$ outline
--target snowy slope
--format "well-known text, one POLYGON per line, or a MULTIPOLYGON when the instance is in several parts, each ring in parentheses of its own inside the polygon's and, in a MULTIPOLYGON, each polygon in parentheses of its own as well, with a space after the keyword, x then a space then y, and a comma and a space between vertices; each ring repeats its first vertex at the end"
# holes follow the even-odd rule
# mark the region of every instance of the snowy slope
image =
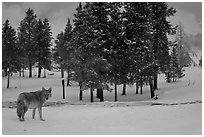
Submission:
MULTIPOLYGON (((176 83, 165 83, 163 74, 159 76, 159 90, 155 92, 159 95, 159 100, 150 100, 149 86, 145 86, 142 95, 135 95, 135 86, 131 86, 127 87, 127 95, 125 96, 118 95, 118 103, 113 102, 114 100, 114 93, 111 93, 104 91, 104 96, 105 102, 102 103, 98 102, 98 99, 94 98, 95 103, 90 103, 89 91, 84 92, 83 102, 78 101, 79 88, 78 88, 77 83, 73 83, 73 86, 66 88, 67 95, 65 100, 62 99, 62 91, 60 75, 57 71, 55 75, 50 76, 46 79, 28 78, 24 78, 12 77, 11 89, 6 89, 6 78, 2 78, 2 98, 3 102, 8 101, 15 101, 19 93, 23 91, 30 91, 39 89, 43 86, 47 88, 52 86, 53 92, 53 97, 48 101, 66 101, 71 103, 67 105, 47 107, 43 107, 43 114, 45 122, 39 120, 38 114, 36 114, 36 119, 31 119, 32 110, 28 111, 25 118, 26 122, 19 122, 16 113, 16 109, 2 108, 2 134, 67 134, 71 135, 80 134, 133 134, 137 135, 142 134, 164 134, 168 135, 181 134, 202 134, 202 103, 198 103, 202 101, 202 72, 201 68, 194 67, 185 69, 186 76, 176 83), (169 105, 149 105, 152 103, 165 103, 169 105), (194 104, 188 104, 188 102, 194 102, 194 104), (176 105, 170 105, 171 104, 178 104, 176 105)), ((119 95, 123 87, 119 86, 119 95)))

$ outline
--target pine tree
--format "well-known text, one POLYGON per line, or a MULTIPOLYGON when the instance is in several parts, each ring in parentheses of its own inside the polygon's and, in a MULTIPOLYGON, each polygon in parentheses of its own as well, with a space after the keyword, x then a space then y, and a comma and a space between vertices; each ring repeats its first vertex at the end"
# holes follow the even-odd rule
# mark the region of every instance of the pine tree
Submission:
MULTIPOLYGON (((75 57, 76 57, 80 59, 83 59, 79 56, 78 55, 80 55, 80 51, 79 51, 76 50, 79 45, 80 47, 81 41, 79 38, 80 32, 79 33, 80 29, 79 29, 80 27, 83 23, 83 21, 79 19, 82 18, 84 13, 83 8, 81 3, 81 1, 76 9, 77 13, 73 15, 75 16, 73 17, 75 17, 73 21, 74 23, 75 28, 73 30, 73 36, 71 41, 72 41, 75 48, 74 52, 75 54, 74 53, 75 57), (79 52, 79 54, 77 53, 79 52)), ((75 65, 77 64, 81 64, 83 60, 77 60, 78 63, 76 63, 73 65, 75 70, 80 70, 79 74, 81 77, 79 81, 77 82, 79 82, 80 90, 79 96, 79 100, 82 100, 83 98, 83 94, 82 85, 84 72, 83 69, 83 65, 75 65)))
MULTIPOLYGON (((126 18, 125 22, 126 26, 126 36, 129 44, 132 48, 134 52, 132 54, 132 65, 131 63, 132 72, 130 73, 132 78, 131 79, 137 83, 138 86, 138 82, 143 83, 144 78, 147 77, 149 78, 149 83, 151 83, 150 87, 151 91, 151 98, 154 94, 153 92, 157 87, 157 76, 160 69, 164 71, 168 63, 167 61, 169 48, 167 47, 168 43, 167 34, 174 34, 175 30, 170 23, 165 19, 168 17, 174 15, 175 11, 173 8, 169 8, 167 4, 159 2, 148 3, 137 3, 124 3, 126 18)), ((135 89, 138 90, 138 88, 135 89)), ((142 88, 142 84, 141 85, 142 88)))
POLYGON ((171 73, 172 81, 175 82, 176 82, 176 79, 178 75, 179 69, 178 59, 177 56, 178 58, 177 48, 177 44, 176 44, 171 48, 173 48, 172 51, 170 65, 171 69, 171 73))
POLYGON ((6 71, 5 72, 8 78, 7 81, 7 88, 11 87, 10 86, 10 77, 11 73, 16 72, 21 66, 20 61, 20 53, 18 48, 17 41, 16 32, 9 23, 9 19, 8 21, 7 19, 3 25, 2 32, 2 69, 6 71))
MULTIPOLYGON (((131 73, 130 72, 131 83, 136 82, 137 87, 140 82, 141 88, 141 92, 142 90, 142 85, 144 77, 148 77, 152 82, 153 71, 154 59, 152 37, 151 32, 152 28, 151 13, 151 8, 150 8, 148 3, 125 3, 125 7, 126 13, 125 11, 126 18, 125 22, 126 30, 125 28, 126 37, 129 46, 131 50, 130 55, 131 65, 130 63, 131 73)), ((153 93, 152 88, 152 84, 150 88, 151 89, 151 93, 153 93)))
MULTIPOLYGON (((110 82, 115 84, 115 101, 117 101, 117 85, 122 84, 126 85, 127 81, 128 67, 124 67, 127 65, 128 65, 128 55, 127 57, 128 52, 128 48, 125 42, 125 40, 123 30, 124 29, 123 22, 123 17, 122 10, 120 10, 122 6, 122 3, 116 2, 118 3, 108 3, 108 4, 107 8, 109 12, 108 14, 107 27, 107 31, 105 39, 104 47, 105 51, 104 53, 105 57, 112 66, 111 71, 110 75, 109 73, 109 78, 110 82)), ((124 89, 122 94, 126 94, 125 91, 126 89, 124 85, 124 89)))
POLYGON ((38 63, 38 78, 42 77, 41 76, 42 65, 44 64, 42 64, 43 52, 42 54, 43 50, 42 52, 43 49, 42 49, 44 45, 44 37, 43 39, 44 35, 44 28, 43 23, 41 19, 40 18, 36 24, 35 29, 35 42, 37 49, 37 53, 38 51, 37 56, 37 60, 36 60, 38 63))
POLYGON ((20 78, 21 76, 25 77, 25 70, 27 65, 26 62, 27 58, 26 60, 26 55, 24 47, 24 45, 21 45, 20 41, 17 36, 17 47, 18 47, 17 51, 19 56, 18 55, 19 59, 19 63, 20 65, 19 70, 19 74, 20 78))
POLYGON ((34 51, 36 51, 36 46, 34 40, 34 33, 36 22, 37 22, 36 17, 37 17, 34 13, 33 9, 30 9, 30 7, 26 13, 26 17, 22 20, 20 24, 18 36, 19 42, 22 46, 24 46, 25 51, 26 63, 28 65, 29 69, 29 77, 32 77, 32 67, 36 61, 36 54, 38 54, 34 51))
MULTIPOLYGON (((38 78, 40 78, 41 74, 41 70, 42 68, 50 70, 51 62, 50 58, 51 56, 50 48, 52 44, 51 43, 52 38, 51 37, 51 31, 48 20, 45 18, 43 22, 40 18, 36 25, 35 34, 35 42, 37 49, 37 56, 38 68, 39 69, 38 74, 38 78)), ((45 74, 44 77, 46 77, 45 74)))
POLYGON ((67 86, 71 86, 70 83, 70 75, 69 77, 71 70, 71 64, 72 66, 71 62, 72 64, 71 59, 71 52, 73 51, 72 48, 71 40, 72 36, 72 26, 70 22, 70 21, 69 17, 64 31, 64 38, 66 49, 65 53, 66 52, 65 56, 66 54, 65 60, 66 58, 65 63, 65 68, 67 72, 67 86))
POLYGON ((189 52, 191 52, 192 51, 190 47, 191 47, 191 44, 189 38, 185 33, 183 27, 181 23, 179 23, 179 25, 177 29, 176 37, 176 41, 178 41, 178 45, 179 45, 177 50, 178 50, 179 53, 178 58, 180 67, 183 68, 184 66, 187 67, 191 65, 193 61, 192 60, 189 54, 189 52))
POLYGON ((184 67, 188 67, 191 66, 191 65, 193 61, 190 56, 189 53, 185 47, 183 49, 183 59, 182 57, 183 62, 182 63, 184 67))
MULTIPOLYGON (((80 90, 79 96, 79 100, 82 100, 83 98, 83 89, 84 85, 86 85, 84 81, 85 81, 86 70, 87 58, 86 60, 87 55, 85 54, 86 52, 84 49, 85 41, 83 37, 88 27, 86 23, 87 23, 85 19, 87 16, 86 12, 85 12, 84 8, 80 2, 79 5, 76 9, 77 13, 73 15, 75 17, 73 21, 75 28, 74 26, 73 32, 73 36, 71 41, 72 41, 74 51, 73 58, 75 61, 75 63, 73 65, 73 69, 75 73, 74 75, 74 79, 79 82, 80 90)), ((92 88, 90 92, 92 93, 92 88)), ((93 101, 93 99, 90 100, 93 101)), ((91 98, 93 97, 92 95, 91 98)))
POLYGON ((64 70, 66 70, 68 75, 67 84, 67 86, 70 85, 69 82, 69 76, 71 69, 72 62, 71 61, 71 53, 75 50, 72 47, 71 41, 72 35, 72 27, 70 21, 70 19, 69 18, 65 28, 65 31, 60 33, 59 35, 58 33, 57 40, 55 40, 56 45, 53 50, 54 50, 54 56, 53 56, 55 61, 60 65, 61 73, 61 77, 64 78, 64 70))
POLYGON ((118 84, 122 84, 124 85, 122 93, 122 95, 126 95, 126 85, 129 82, 127 76, 128 78, 130 60, 129 59, 129 48, 125 41, 124 28, 123 20, 124 18, 122 8, 122 3, 118 2, 116 3, 93 3, 94 7, 98 9, 98 10, 97 14, 94 14, 95 16, 98 20, 99 21, 94 24, 98 24, 98 25, 100 29, 96 28, 99 35, 99 40, 102 44, 100 46, 100 51, 102 54, 103 58, 107 59, 110 64, 111 64, 112 68, 112 73, 109 73, 109 81, 116 84, 115 85, 115 101, 117 101, 117 86, 118 84))
POLYGON ((178 27, 176 36, 176 40, 178 43, 176 51, 177 50, 178 57, 177 55, 178 61, 179 75, 178 73, 179 77, 181 77, 182 73, 182 69, 184 66, 183 62, 184 60, 184 42, 185 44, 184 40, 185 41, 184 37, 185 39, 185 35, 181 22, 178 27))
POLYGON ((60 65, 61 73, 61 77, 64 78, 64 71, 67 71, 67 86, 71 86, 69 82, 70 80, 70 73, 72 64, 71 59, 71 53, 73 52, 72 43, 71 45, 72 31, 72 26, 70 22, 70 19, 68 19, 64 32, 62 32, 57 36, 57 40, 55 40, 56 45, 53 50, 54 54, 53 57, 56 62, 60 65))
POLYGON ((169 51, 167 34, 171 35, 175 34, 175 27, 172 27, 172 25, 168 20, 167 22, 167 17, 173 16, 175 14, 176 10, 171 7, 169 8, 166 2, 153 2, 149 4, 152 10, 151 11, 152 15, 150 19, 151 19, 152 27, 152 33, 153 37, 152 40, 153 46, 154 58, 156 63, 154 67, 154 89, 157 89, 157 76, 160 68, 161 71, 165 71, 166 67, 168 63, 168 53, 169 51))
POLYGON ((51 27, 47 18, 46 17, 43 21, 44 29, 44 40, 43 55, 42 62, 44 69, 44 77, 46 77, 45 72, 46 68, 48 70, 51 70, 51 48, 52 44, 51 40, 53 39, 52 36, 51 27))
POLYGON ((67 51, 66 50, 64 39, 64 34, 62 31, 61 33, 57 35, 57 39, 55 41, 56 46, 53 48, 53 58, 57 64, 59 64, 61 71, 61 78, 64 78, 64 60, 65 60, 64 58, 66 53, 63 51, 67 51))
POLYGON ((178 78, 181 78, 186 75, 183 72, 183 67, 186 66, 190 65, 192 61, 192 59, 191 59, 186 47, 186 44, 188 44, 187 40, 187 36, 184 31, 183 28, 182 24, 180 23, 177 29, 176 35, 177 47, 176 52, 177 52, 178 68, 178 78))
MULTIPOLYGON (((141 88, 144 79, 148 79, 150 84, 151 94, 152 99, 154 96, 154 91, 157 86, 157 75, 160 67, 166 68, 165 67, 168 63, 164 63, 159 58, 164 54, 168 53, 168 47, 167 33, 173 33, 173 29, 170 23, 165 19, 169 16, 172 16, 175 12, 173 8, 169 8, 165 3, 111 3, 98 2, 94 3, 85 3, 84 7, 80 3, 77 9, 77 14, 75 14, 72 42, 72 47, 75 51, 74 53, 77 61, 75 63, 76 68, 74 69, 81 84, 85 83, 85 85, 91 88, 101 77, 94 67, 93 69, 91 63, 95 59, 106 59, 111 66, 111 72, 107 74, 106 80, 104 80, 115 84, 115 101, 117 101, 117 84, 124 84, 124 89, 122 94, 125 94, 126 84, 132 83, 140 81, 141 88), (159 46, 155 44, 159 42, 159 46), (87 77, 88 73, 91 77, 87 77), (161 29, 158 27, 164 27, 161 29), (160 48, 162 50, 156 50, 160 48)), ((164 56, 167 58, 170 56, 166 55, 164 56)))
MULTIPOLYGON (((104 32, 106 28, 105 23, 108 17, 105 16, 106 10, 105 12, 106 3, 88 3, 87 1, 83 7, 82 7, 81 3, 77 9, 77 14, 75 14, 75 16, 74 23, 75 27, 73 30, 73 34, 72 41, 73 47, 75 50, 75 63, 74 65, 75 77, 80 84, 80 101, 82 98, 82 91, 83 85, 84 85, 89 88, 90 88, 91 94, 91 99, 92 97, 92 89, 95 88, 99 89, 102 88, 103 90, 103 86, 106 82, 106 79, 102 78, 103 77, 99 71, 96 69, 101 69, 97 67, 95 69, 94 64, 93 66, 94 62, 103 62, 105 58, 103 57, 104 51, 103 43, 104 41, 104 32)), ((100 66, 103 67, 105 66, 100 66)))
POLYGON ((171 82, 176 82, 177 80, 177 79, 181 78, 181 76, 183 77, 184 75, 181 68, 180 69, 179 64, 178 55, 179 53, 177 49, 178 49, 178 44, 175 40, 175 42, 170 43, 171 50, 169 63, 167 71, 165 72, 166 76, 166 80, 168 83, 171 82), (182 74, 182 75, 179 74, 183 73, 182 74))

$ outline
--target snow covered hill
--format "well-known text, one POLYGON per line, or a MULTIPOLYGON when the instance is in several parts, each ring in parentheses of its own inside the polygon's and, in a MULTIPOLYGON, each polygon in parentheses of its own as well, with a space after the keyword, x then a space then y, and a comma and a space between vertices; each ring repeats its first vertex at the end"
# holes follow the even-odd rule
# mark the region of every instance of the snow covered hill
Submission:
MULTIPOLYGON (((145 86, 142 95, 135 95, 135 86, 131 86, 127 87, 127 95, 125 96, 118 95, 118 102, 114 102, 114 93, 104 91, 104 96, 105 102, 101 102, 96 98, 94 98, 95 103, 90 103, 89 91, 84 91, 83 98, 83 102, 78 101, 79 92, 79 88, 76 83, 72 82, 72 87, 66 87, 66 99, 62 100, 62 91, 60 75, 58 72, 51 72, 56 75, 49 75, 46 79, 42 78, 39 79, 35 78, 30 79, 28 78, 19 78, 16 76, 12 77, 11 82, 12 88, 6 90, 6 78, 2 78, 2 102, 12 102, 16 100, 19 93, 25 91, 31 91, 39 89, 43 86, 47 88, 52 86, 53 92, 52 90, 53 97, 48 101, 55 102, 59 101, 68 103, 63 105, 46 107, 43 108, 43 116, 46 121, 44 122, 39 120, 38 114, 36 114, 36 119, 31 119, 32 110, 30 110, 26 113, 25 122, 20 122, 16 114, 16 109, 12 108, 2 108, 2 134, 8 135, 9 134, 36 134, 41 135, 48 134, 66 134, 70 135, 93 134, 98 135, 105 134, 124 135, 128 134, 135 135, 149 135, 156 134, 171 135, 180 134, 184 135, 193 134, 202 134, 202 69, 199 67, 192 67, 190 68, 185 68, 186 76, 176 83, 166 83, 164 80, 164 75, 159 75, 159 90, 155 91, 159 96, 158 100, 154 100, 150 99, 149 87, 145 86)), ((119 86, 119 95, 123 86, 119 86)))
POLYGON ((188 50, 189 53, 191 58, 198 66, 199 62, 200 58, 201 60, 202 52, 202 34, 200 33, 196 35, 190 35, 187 40, 187 44, 185 45, 188 50))

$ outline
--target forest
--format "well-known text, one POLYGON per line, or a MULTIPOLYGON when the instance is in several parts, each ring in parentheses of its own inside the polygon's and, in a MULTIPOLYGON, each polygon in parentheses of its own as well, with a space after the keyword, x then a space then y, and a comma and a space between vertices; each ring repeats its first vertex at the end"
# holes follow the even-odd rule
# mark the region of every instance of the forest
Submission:
MULTIPOLYGON (((20 22, 17 31, 9 24, 9 20, 6 20, 2 28, 2 72, 3 76, 7 76, 7 88, 11 87, 9 81, 13 73, 19 73, 19 77, 24 77, 24 71, 29 68, 29 78, 33 77, 32 71, 33 67, 38 67, 38 78, 42 77, 42 70, 52 70, 56 69, 61 72, 61 77, 65 79, 65 71, 67 74, 67 86, 71 86, 70 80, 78 82, 80 87, 79 96, 79 100, 83 100, 83 91, 90 88, 91 102, 93 102, 93 90, 97 89, 97 98, 104 102, 103 94, 103 90, 107 90, 113 92, 109 85, 114 85, 115 101, 117 101, 117 86, 122 84, 123 88, 122 95, 126 95, 126 86, 135 84, 135 94, 142 94, 142 89, 144 84, 149 85, 151 98, 157 99, 155 92, 158 88, 157 83, 158 75, 163 72, 166 77, 166 82, 175 82, 180 78, 185 76, 183 68, 191 65, 192 61, 186 49, 183 47, 185 34, 181 24, 177 26, 174 26, 166 19, 176 13, 176 9, 168 6, 166 2, 87 2, 85 3, 79 3, 75 13, 73 23, 68 19, 64 30, 59 33, 56 38, 52 38, 52 32, 51 27, 47 18, 43 19, 38 18, 33 9, 29 8, 25 14, 25 18, 20 22), (169 35, 175 35, 176 40, 171 42, 168 38, 169 35)), ((43 77, 46 77, 45 71, 43 77)))

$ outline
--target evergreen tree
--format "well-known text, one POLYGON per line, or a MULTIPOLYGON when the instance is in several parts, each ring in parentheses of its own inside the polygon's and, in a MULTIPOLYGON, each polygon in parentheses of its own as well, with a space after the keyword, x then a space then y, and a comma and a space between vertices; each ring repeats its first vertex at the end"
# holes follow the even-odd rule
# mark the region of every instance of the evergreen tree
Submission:
POLYGON ((9 23, 9 19, 8 21, 7 19, 3 25, 2 32, 2 68, 5 72, 8 78, 7 81, 7 88, 11 87, 10 86, 10 77, 12 73, 17 71, 21 67, 20 60, 20 54, 19 50, 17 46, 17 41, 16 32, 9 23))
POLYGON ((99 19, 92 23, 97 25, 93 25, 93 29, 95 27, 96 36, 100 38, 98 39, 99 43, 99 49, 95 48, 101 53, 103 53, 99 55, 106 59, 110 63, 112 67, 111 69, 112 73, 109 73, 108 77, 109 81, 115 84, 115 101, 117 101, 117 88, 116 88, 118 84, 124 84, 123 92, 122 95, 126 95, 126 84, 128 83, 128 79, 127 77, 129 70, 129 61, 128 57, 129 57, 128 52, 129 50, 127 45, 126 45, 124 33, 123 18, 124 18, 122 12, 124 12, 120 9, 122 8, 122 3, 116 2, 118 3, 104 3, 101 2, 97 3, 92 3, 93 11, 97 11, 98 12, 93 12, 93 16, 97 19, 99 19))
POLYGON ((178 64, 179 72, 178 77, 181 77, 182 75, 182 71, 181 71, 184 66, 184 55, 185 49, 184 47, 185 43, 185 39, 186 35, 185 34, 181 23, 180 23, 177 30, 176 36, 176 40, 178 45, 177 46, 177 50, 176 48, 177 52, 178 56, 177 55, 178 60, 178 64))
POLYGON ((180 23, 177 29, 176 36, 177 45, 176 48, 177 55, 178 65, 178 78, 182 78, 182 77, 186 75, 183 72, 183 67, 186 66, 190 66, 192 62, 192 60, 188 52, 187 47, 188 42, 187 40, 188 38, 184 31, 181 23, 180 23))
MULTIPOLYGON (((83 85, 86 85, 84 81, 85 81, 86 77, 85 79, 86 69, 87 59, 86 60, 87 55, 85 54, 86 52, 84 49, 85 45, 85 41, 83 37, 88 27, 86 23, 85 18, 87 15, 84 10, 84 8, 80 2, 79 5, 76 10, 78 11, 76 12, 78 13, 74 14, 74 18, 75 17, 73 21, 74 23, 75 28, 73 30, 73 35, 72 40, 74 51, 73 57, 74 57, 75 62, 73 66, 74 74, 74 79, 79 82, 80 90, 79 96, 79 100, 82 100, 83 98, 83 87, 86 87, 83 85)), ((93 93, 92 95, 93 90, 92 89, 90 90, 91 96, 91 101, 93 101, 93 93)))
MULTIPOLYGON (((106 32, 104 36, 104 45, 103 43, 104 49, 104 58, 106 58, 111 65, 111 73, 109 73, 109 80, 110 82, 115 84, 115 101, 117 101, 117 85, 122 84, 126 85, 127 81, 127 79, 128 67, 124 67, 127 65, 128 65, 128 58, 127 53, 128 55, 128 49, 126 45, 123 30, 124 29, 123 22, 122 10, 120 10, 122 6, 122 3, 117 3, 107 3, 107 10, 108 12, 107 17, 109 17, 105 20, 107 20, 106 26, 107 30, 103 32, 106 32)), ((124 85, 124 89, 122 94, 125 94, 125 91, 126 89, 124 85)))
POLYGON ((152 31, 153 38, 152 39, 153 46, 154 58, 156 63, 154 67, 154 89, 157 89, 157 76, 160 68, 161 71, 165 71, 166 67, 168 63, 168 51, 169 51, 167 34, 171 35, 175 34, 175 27, 172 27, 172 25, 168 20, 167 22, 167 17, 173 16, 175 14, 176 10, 171 7, 169 8, 166 2, 153 2, 149 4, 152 10, 151 11, 152 14, 151 15, 152 31))
MULTIPOLYGON (((50 57, 51 55, 50 48, 52 44, 51 43, 52 38, 51 37, 51 31, 48 20, 46 19, 45 18, 43 22, 40 18, 36 25, 35 34, 35 42, 37 49, 37 56, 38 68, 39 69, 38 74, 38 78, 40 78, 41 74, 41 70, 43 66, 44 68, 50 70, 51 62, 50 57)), ((44 76, 45 78, 45 75, 44 76)))
POLYGON ((26 55, 25 50, 23 44, 22 46, 17 36, 17 47, 18 47, 17 51, 19 56, 18 55, 20 67, 19 68, 19 74, 20 78, 21 76, 25 77, 25 72, 24 74, 27 65, 26 62, 27 58, 26 60, 26 55))
POLYGON ((26 63, 28 65, 29 69, 29 77, 32 77, 32 67, 36 61, 36 47, 34 39, 34 33, 36 22, 37 22, 36 17, 37 17, 34 13, 33 9, 30 9, 30 7, 26 13, 26 17, 22 20, 20 24, 19 31, 18 35, 19 43, 20 44, 24 47, 25 51, 26 63))
POLYGON ((68 75, 67 84, 67 86, 70 85, 69 82, 69 76, 71 69, 71 53, 73 52, 72 43, 71 45, 72 31, 72 27, 70 21, 70 19, 69 18, 65 28, 65 31, 60 33, 60 34, 57 35, 57 40, 55 40, 56 45, 53 50, 54 50, 54 56, 53 54, 54 59, 57 63, 58 64, 60 65, 61 73, 61 77, 64 78, 64 70, 66 70, 68 75))
MULTIPOLYGON (((53 39, 52 36, 51 27, 47 18, 46 17, 43 21, 44 29, 44 39, 43 54, 44 56, 41 61, 42 61, 42 63, 45 71, 47 68, 47 70, 51 70, 51 48, 52 44, 51 40, 53 39)), ((45 72, 44 70, 44 77, 46 77, 45 72)))
POLYGON ((61 33, 57 35, 57 39, 55 41, 56 46, 53 48, 53 58, 57 64, 59 64, 61 71, 61 78, 64 78, 64 68, 65 54, 67 53, 63 52, 67 50, 66 49, 64 39, 64 34, 62 31, 61 33))
POLYGON ((177 80, 178 79, 183 77, 184 76, 186 75, 184 73, 183 75, 183 70, 179 67, 180 65, 179 66, 178 53, 179 55, 178 49, 177 51, 179 45, 178 44, 177 42, 173 42, 175 43, 170 43, 171 48, 170 59, 167 71, 165 72, 166 76, 166 80, 168 83, 171 82, 176 82, 177 80))
MULTIPOLYGON (((143 77, 149 77, 149 79, 153 80, 153 78, 157 76, 158 72, 158 54, 165 50, 165 53, 168 53, 168 47, 164 44, 169 43, 167 39, 166 34, 172 31, 171 25, 166 20, 167 17, 173 15, 174 11, 173 9, 169 9, 166 3, 157 3, 153 4, 149 3, 100 3, 86 3, 84 7, 79 6, 77 10, 79 11, 74 22, 76 26, 74 30, 76 40, 78 44, 74 43, 80 48, 84 50, 83 56, 85 56, 85 59, 92 58, 95 56, 101 56, 107 60, 111 64, 112 68, 111 67, 112 73, 109 74, 109 81, 112 81, 117 87, 117 84, 124 84, 124 89, 122 94, 125 94, 125 88, 127 83, 131 83, 140 79, 141 83, 143 83, 142 81, 143 77), (160 42, 160 47, 159 47, 154 43, 157 43, 160 42), (161 46, 163 50, 157 51, 161 46), (157 29, 160 27, 164 27, 164 29, 157 29), (162 9, 158 13, 157 9, 162 9), (86 58, 86 53, 91 53, 87 56, 86 58), (163 13, 162 18, 161 16, 160 13, 163 13), (160 20, 156 20, 156 18, 160 18, 160 20)), ((157 77, 155 81, 152 86, 154 89, 157 84, 157 77)), ((115 89, 115 95, 118 93, 115 89)), ((114 99, 117 100, 117 95, 114 99)))
POLYGON ((187 67, 191 65, 193 61, 192 60, 189 54, 189 48, 188 50, 189 44, 188 37, 185 33, 182 24, 180 23, 177 29, 176 36, 176 45, 174 42, 173 46, 172 51, 170 64, 174 64, 172 62, 176 62, 175 60, 177 60, 177 64, 175 63, 174 63, 175 66, 170 66, 169 71, 166 72, 173 72, 169 74, 167 76, 168 81, 166 82, 171 82, 171 81, 175 82, 177 78, 178 79, 183 77, 186 75, 183 72, 183 67, 187 67), (174 59, 172 61, 172 55, 174 59), (168 79, 171 78, 172 78, 172 80, 168 79), (175 67, 176 65, 178 67, 175 67), (176 57, 177 59, 174 58, 176 57))
POLYGON ((132 70, 130 74, 131 79, 137 83, 140 82, 141 87, 145 77, 148 77, 150 85, 151 93, 151 97, 154 97, 154 90, 157 89, 157 76, 159 72, 159 67, 162 71, 168 63, 166 60, 168 57, 168 43, 167 34, 174 34, 175 30, 171 25, 166 19, 168 17, 174 15, 175 11, 173 8, 169 8, 167 4, 159 2, 149 3, 142 3, 124 3, 126 20, 125 18, 126 36, 128 43, 133 50, 132 57, 132 64, 131 66, 132 70))
POLYGON ((170 74, 173 82, 176 82, 176 79, 178 75, 179 69, 178 59, 177 56, 178 58, 177 47, 177 43, 173 45, 172 50, 171 56, 170 67, 170 71, 171 69, 170 74))
POLYGON ((65 56, 66 54, 65 61, 65 66, 64 66, 67 72, 67 86, 71 86, 70 83, 70 75, 69 77, 71 70, 71 64, 72 66, 71 62, 72 64, 71 59, 71 52, 73 51, 72 48, 71 40, 72 36, 72 26, 70 22, 70 19, 68 19, 64 32, 64 38, 66 49, 65 53, 66 52, 65 56))
POLYGON ((189 38, 185 33, 183 27, 181 23, 179 23, 179 25, 177 29, 176 38, 177 43, 178 41, 178 55, 179 53, 178 57, 179 65, 182 69, 185 66, 186 67, 190 66, 192 63, 193 62, 189 54, 190 51, 191 53, 191 44, 189 40, 189 38))
MULTIPOLYGON (((171 34, 174 30, 171 25, 166 19, 167 17, 172 16, 175 12, 173 8, 168 8, 167 3, 108 3, 99 2, 95 3, 85 3, 84 7, 80 3, 77 9, 77 14, 75 14, 73 34, 72 43, 78 58, 80 58, 78 62, 78 74, 81 75, 80 82, 89 81, 86 76, 87 70, 92 69, 90 63, 95 58, 99 58, 106 59, 111 65, 111 72, 107 76, 108 82, 115 83, 115 101, 117 101, 117 84, 124 84, 124 89, 122 94, 125 94, 126 84, 140 81, 142 87, 143 79, 148 79, 150 84, 151 94, 152 99, 154 96, 154 91, 157 87, 157 76, 159 69, 168 64, 159 59, 164 53, 168 53, 168 45, 167 33, 171 34), (161 29, 158 27, 164 27, 161 29)), ((169 58, 168 54, 164 57, 169 58)), ((100 74, 95 76, 100 77, 100 74)), ((96 77, 95 82, 98 81, 96 77)))
POLYGON ((37 60, 38 64, 38 78, 42 77, 41 76, 42 64, 43 53, 42 55, 43 50, 42 52, 43 49, 41 48, 44 46, 44 42, 43 38, 44 32, 43 33, 44 29, 43 23, 41 19, 39 19, 38 23, 37 21, 35 28, 36 26, 35 31, 35 43, 38 51, 37 51, 38 53, 36 62, 37 60))
POLYGON ((193 61, 190 56, 189 53, 185 47, 182 48, 183 51, 181 52, 183 52, 182 57, 183 63, 182 61, 182 66, 187 67, 191 66, 191 65, 193 61))
MULTIPOLYGON (((125 23, 126 29, 126 31, 125 31, 128 44, 131 50, 130 55, 130 59, 132 63, 130 65, 131 70, 130 72, 130 76, 131 82, 136 82, 137 86, 139 81, 141 86, 142 87, 143 79, 144 77, 148 77, 152 84, 153 71, 153 67, 155 63, 154 60, 153 47, 153 43, 152 41, 153 37, 151 31, 152 31, 152 27, 151 12, 151 8, 148 3, 125 3, 125 7, 126 13, 125 11, 126 17, 125 23)), ((154 96, 154 93, 151 85, 150 89, 151 93, 151 97, 154 96)), ((142 92, 142 88, 141 89, 142 92)))
POLYGON ((106 3, 87 3, 82 7, 81 3, 80 3, 78 8, 77 9, 77 14, 75 14, 75 16, 74 23, 75 27, 73 31, 72 43, 75 50, 75 67, 74 69, 75 73, 75 77, 80 84, 80 101, 82 98, 82 91, 83 85, 90 88, 91 95, 91 99, 92 97, 93 88, 102 88, 106 81, 99 72, 94 66, 93 63, 96 62, 103 62, 104 60, 104 49, 103 44, 104 40, 103 35, 106 27, 105 27, 103 22, 107 22, 106 21, 108 17, 103 14, 107 13, 105 10, 106 3))

